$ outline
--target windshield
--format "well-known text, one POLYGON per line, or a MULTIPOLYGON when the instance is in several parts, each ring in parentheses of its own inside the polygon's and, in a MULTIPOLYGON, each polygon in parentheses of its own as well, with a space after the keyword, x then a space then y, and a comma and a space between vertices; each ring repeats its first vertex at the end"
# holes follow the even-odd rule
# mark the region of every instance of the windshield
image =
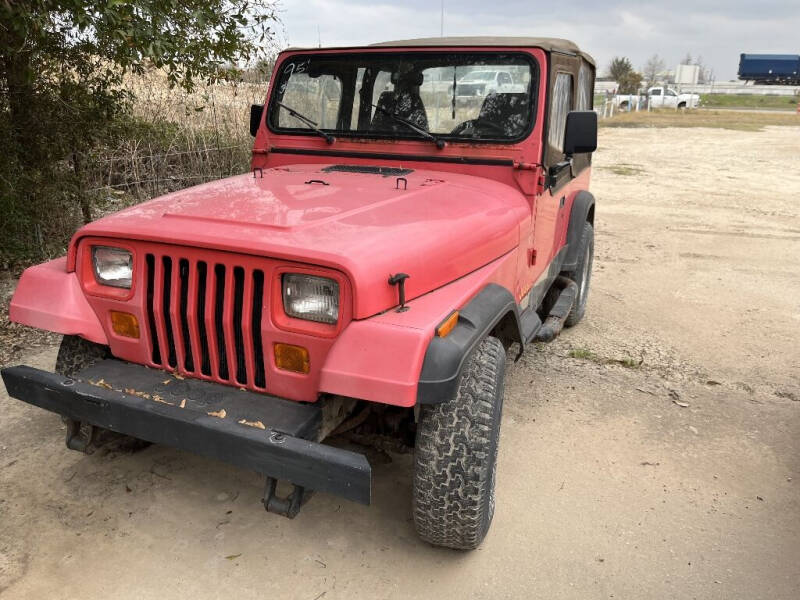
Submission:
POLYGON ((531 58, 521 53, 362 53, 303 55, 294 56, 281 64, 270 104, 268 123, 272 130, 284 133, 314 134, 315 128, 336 136, 465 140, 480 140, 506 142, 517 141, 531 129, 534 111, 535 64, 531 58))

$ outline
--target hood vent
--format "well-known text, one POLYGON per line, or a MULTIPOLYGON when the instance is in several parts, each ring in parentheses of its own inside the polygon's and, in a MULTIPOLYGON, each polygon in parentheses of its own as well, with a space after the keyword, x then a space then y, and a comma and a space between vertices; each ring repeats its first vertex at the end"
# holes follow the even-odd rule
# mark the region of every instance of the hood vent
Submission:
POLYGON ((332 165, 322 169, 322 172, 336 172, 355 173, 380 175, 386 177, 394 177, 403 176, 412 173, 414 169, 380 166, 358 165, 332 165))

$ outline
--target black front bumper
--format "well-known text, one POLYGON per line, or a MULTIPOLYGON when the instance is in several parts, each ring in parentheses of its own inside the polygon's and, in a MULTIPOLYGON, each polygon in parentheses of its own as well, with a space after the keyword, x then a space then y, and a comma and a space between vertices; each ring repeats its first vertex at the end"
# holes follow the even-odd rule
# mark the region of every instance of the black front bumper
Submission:
POLYGON ((174 378, 168 373, 114 360, 106 360, 83 371, 75 379, 25 366, 2 369, 3 380, 10 396, 82 423, 89 424, 158 444, 174 447, 255 471, 272 478, 285 480, 309 490, 331 493, 363 504, 370 504, 371 468, 364 455, 315 442, 322 419, 322 408, 313 404, 303 404, 207 382, 174 378))

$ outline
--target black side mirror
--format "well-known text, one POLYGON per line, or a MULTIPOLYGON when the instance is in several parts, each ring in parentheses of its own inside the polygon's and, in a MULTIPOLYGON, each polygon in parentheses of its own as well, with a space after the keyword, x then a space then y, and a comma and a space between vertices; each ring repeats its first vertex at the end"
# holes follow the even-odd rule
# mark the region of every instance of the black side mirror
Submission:
POLYGON ((251 136, 255 137, 257 133, 261 123, 264 107, 264 105, 256 104, 252 104, 250 112, 250 132, 251 136))
POLYGON ((563 151, 566 156, 571 156, 575 154, 588 153, 594 152, 597 147, 597 135, 598 131, 597 114, 593 111, 570 111, 567 116, 565 129, 563 151))
POLYGON ((547 186, 552 189, 557 187, 560 174, 568 168, 571 176, 575 176, 572 171, 574 154, 590 153, 595 151, 597 147, 597 114, 593 111, 570 111, 567 115, 565 127, 563 150, 566 159, 548 168, 547 186))

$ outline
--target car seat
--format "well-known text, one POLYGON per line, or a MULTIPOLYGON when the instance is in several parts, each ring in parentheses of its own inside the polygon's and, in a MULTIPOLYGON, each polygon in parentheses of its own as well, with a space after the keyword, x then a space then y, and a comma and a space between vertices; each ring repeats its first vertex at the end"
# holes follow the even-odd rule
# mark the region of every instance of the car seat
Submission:
POLYGON ((522 134, 529 120, 529 95, 525 93, 498 93, 492 92, 486 96, 480 110, 477 122, 487 122, 495 125, 508 137, 516 137, 522 134))
POLYGON ((411 122, 422 129, 428 132, 428 121, 426 111, 418 90, 423 81, 423 76, 421 72, 416 71, 403 75, 392 74, 392 81, 395 87, 394 91, 383 91, 379 97, 370 127, 370 131, 389 132, 410 131, 410 129, 392 118, 390 113, 411 122))

